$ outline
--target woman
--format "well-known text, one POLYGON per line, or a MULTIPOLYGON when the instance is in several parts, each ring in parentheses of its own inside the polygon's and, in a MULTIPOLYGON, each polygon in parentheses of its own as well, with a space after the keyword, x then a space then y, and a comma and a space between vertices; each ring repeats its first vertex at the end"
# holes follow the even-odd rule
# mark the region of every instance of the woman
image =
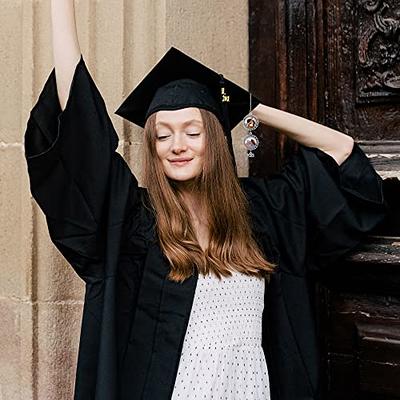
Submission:
POLYGON ((85 65, 78 46, 72 0, 52 0, 53 46, 55 66, 30 116, 25 137, 25 150, 32 193, 46 216, 51 239, 86 284, 85 301, 75 394, 76 399, 235 399, 319 399, 318 356, 314 326, 306 279, 309 270, 328 266, 356 245, 366 233, 382 220, 385 210, 381 181, 364 154, 351 137, 310 121, 260 104, 252 112, 260 121, 282 131, 300 143, 300 152, 272 179, 236 178, 220 116, 211 105, 212 99, 195 108, 196 101, 171 106, 164 103, 172 97, 151 93, 144 119, 144 173, 146 189, 140 187, 122 157, 116 151, 118 140, 101 97, 85 65))

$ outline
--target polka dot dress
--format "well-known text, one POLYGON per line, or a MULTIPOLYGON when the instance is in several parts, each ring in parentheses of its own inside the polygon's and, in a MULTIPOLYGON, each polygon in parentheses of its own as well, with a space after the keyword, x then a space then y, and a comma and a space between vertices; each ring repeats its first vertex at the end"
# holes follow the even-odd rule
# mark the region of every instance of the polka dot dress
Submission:
POLYGON ((251 277, 235 271, 231 277, 223 277, 221 281, 213 274, 206 276, 199 274, 197 285, 192 308, 185 337, 173 392, 171 400, 195 399, 202 400, 270 400, 268 369, 261 344, 262 314, 264 306, 264 300, 265 280, 257 277, 251 277))

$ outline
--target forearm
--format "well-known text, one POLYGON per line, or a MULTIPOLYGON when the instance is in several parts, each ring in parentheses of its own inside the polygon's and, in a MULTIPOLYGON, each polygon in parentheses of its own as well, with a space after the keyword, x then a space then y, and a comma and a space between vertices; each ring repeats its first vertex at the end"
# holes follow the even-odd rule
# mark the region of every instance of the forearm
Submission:
POLYGON ((56 74, 57 90, 61 107, 63 109, 65 108, 74 71, 81 54, 77 34, 75 18, 74 4, 74 0, 51 0, 51 7, 52 29, 53 52, 53 56, 56 74))
POLYGON ((284 133, 292 139, 308 147, 315 147, 329 154, 336 160, 339 165, 344 161, 351 152, 354 142, 352 137, 343 133, 307 119, 281 110, 260 104, 253 110, 253 114, 259 119, 261 123, 268 125, 279 131, 284 133))

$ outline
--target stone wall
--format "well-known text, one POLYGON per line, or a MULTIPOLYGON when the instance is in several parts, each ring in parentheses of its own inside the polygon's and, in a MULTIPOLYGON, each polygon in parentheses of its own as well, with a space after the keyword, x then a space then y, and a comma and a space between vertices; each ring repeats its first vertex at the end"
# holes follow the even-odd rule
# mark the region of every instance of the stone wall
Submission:
MULTIPOLYGON (((29 113, 52 67, 49 0, 2 0, 0 10, 1 114, 0 125, 0 400, 72 399, 82 305, 83 285, 50 241, 43 214, 31 196, 23 151, 23 135, 29 113)), ((182 0, 76 0, 79 36, 83 55, 112 115, 121 102, 172 44, 209 65, 242 86, 247 88, 248 54, 248 17, 247 0, 195 0, 190 2, 182 0)), ((140 181, 141 131, 113 114, 112 118, 120 138, 119 149, 140 181)), ((245 151, 236 144, 239 175, 246 175, 247 163, 245 151)), ((240 128, 233 133, 237 143, 242 133, 240 128)))

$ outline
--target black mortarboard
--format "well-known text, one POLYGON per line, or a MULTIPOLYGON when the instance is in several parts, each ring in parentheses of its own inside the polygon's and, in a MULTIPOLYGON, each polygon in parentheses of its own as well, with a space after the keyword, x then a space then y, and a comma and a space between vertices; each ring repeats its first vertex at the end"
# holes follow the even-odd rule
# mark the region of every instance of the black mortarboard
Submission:
MULTIPOLYGON (((214 113, 220 121, 228 139, 228 144, 233 157, 233 150, 230 130, 238 124, 250 111, 250 96, 249 92, 223 77, 223 75, 216 72, 172 46, 154 67, 137 86, 116 111, 117 114, 143 128, 149 115, 160 110, 175 110, 188 107, 204 108, 214 113)), ((261 102, 252 95, 251 102, 253 108, 261 102)))

